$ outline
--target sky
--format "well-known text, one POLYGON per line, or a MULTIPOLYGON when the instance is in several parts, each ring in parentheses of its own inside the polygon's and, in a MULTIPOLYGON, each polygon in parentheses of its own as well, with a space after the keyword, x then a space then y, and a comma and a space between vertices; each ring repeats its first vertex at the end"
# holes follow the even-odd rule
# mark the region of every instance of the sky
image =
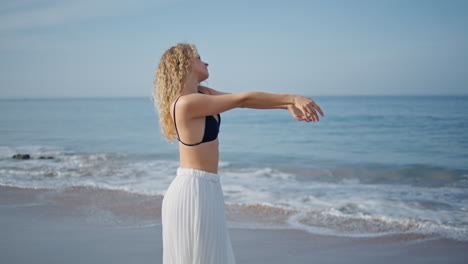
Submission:
POLYGON ((196 44, 203 61, 209 62, 210 77, 203 85, 225 92, 263 91, 277 93, 295 93, 309 96, 324 95, 468 95, 468 1, 394 0, 344 1, 218 1, 100 0, 18 0, 12 1, 0 0, 0 98, 122 97, 151 97, 155 73, 160 57, 168 48, 181 42, 196 44))

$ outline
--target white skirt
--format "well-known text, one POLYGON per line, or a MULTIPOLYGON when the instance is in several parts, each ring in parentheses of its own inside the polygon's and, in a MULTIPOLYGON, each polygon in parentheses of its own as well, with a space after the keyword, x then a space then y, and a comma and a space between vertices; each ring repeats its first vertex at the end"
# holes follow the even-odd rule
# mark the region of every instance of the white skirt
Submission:
POLYGON ((234 264, 235 260, 232 249, 230 238, 226 224, 224 202, 224 198, 219 179, 219 175, 195 169, 178 168, 177 175, 168 188, 163 198, 162 209, 163 251, 163 264, 234 264))

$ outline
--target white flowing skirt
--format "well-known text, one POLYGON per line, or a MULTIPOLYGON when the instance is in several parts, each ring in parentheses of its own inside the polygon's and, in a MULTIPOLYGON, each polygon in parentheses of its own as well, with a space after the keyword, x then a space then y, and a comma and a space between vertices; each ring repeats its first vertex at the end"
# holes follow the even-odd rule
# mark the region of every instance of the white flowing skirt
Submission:
POLYGON ((162 209, 163 251, 163 264, 234 264, 235 260, 232 249, 230 238, 226 224, 224 202, 224 198, 219 179, 219 175, 195 169, 178 168, 177 175, 168 188, 163 198, 162 209))

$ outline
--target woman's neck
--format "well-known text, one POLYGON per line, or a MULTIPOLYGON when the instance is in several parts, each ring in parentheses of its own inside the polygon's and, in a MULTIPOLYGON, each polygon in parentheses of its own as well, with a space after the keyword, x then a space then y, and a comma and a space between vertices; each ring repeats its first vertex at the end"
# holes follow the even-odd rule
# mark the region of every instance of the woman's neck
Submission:
POLYGON ((188 74, 186 77, 184 84, 184 88, 182 92, 182 94, 198 93, 198 86, 199 82, 197 78, 195 78, 195 76, 191 74, 188 74))

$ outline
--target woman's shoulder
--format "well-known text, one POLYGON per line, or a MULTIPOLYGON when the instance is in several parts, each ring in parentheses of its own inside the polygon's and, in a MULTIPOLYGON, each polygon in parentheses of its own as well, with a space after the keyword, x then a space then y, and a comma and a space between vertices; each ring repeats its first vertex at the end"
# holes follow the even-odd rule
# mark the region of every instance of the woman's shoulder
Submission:
POLYGON ((211 89, 205 86, 200 86, 202 85, 198 86, 198 90, 199 92, 204 94, 213 95, 212 90, 214 89, 211 89))

